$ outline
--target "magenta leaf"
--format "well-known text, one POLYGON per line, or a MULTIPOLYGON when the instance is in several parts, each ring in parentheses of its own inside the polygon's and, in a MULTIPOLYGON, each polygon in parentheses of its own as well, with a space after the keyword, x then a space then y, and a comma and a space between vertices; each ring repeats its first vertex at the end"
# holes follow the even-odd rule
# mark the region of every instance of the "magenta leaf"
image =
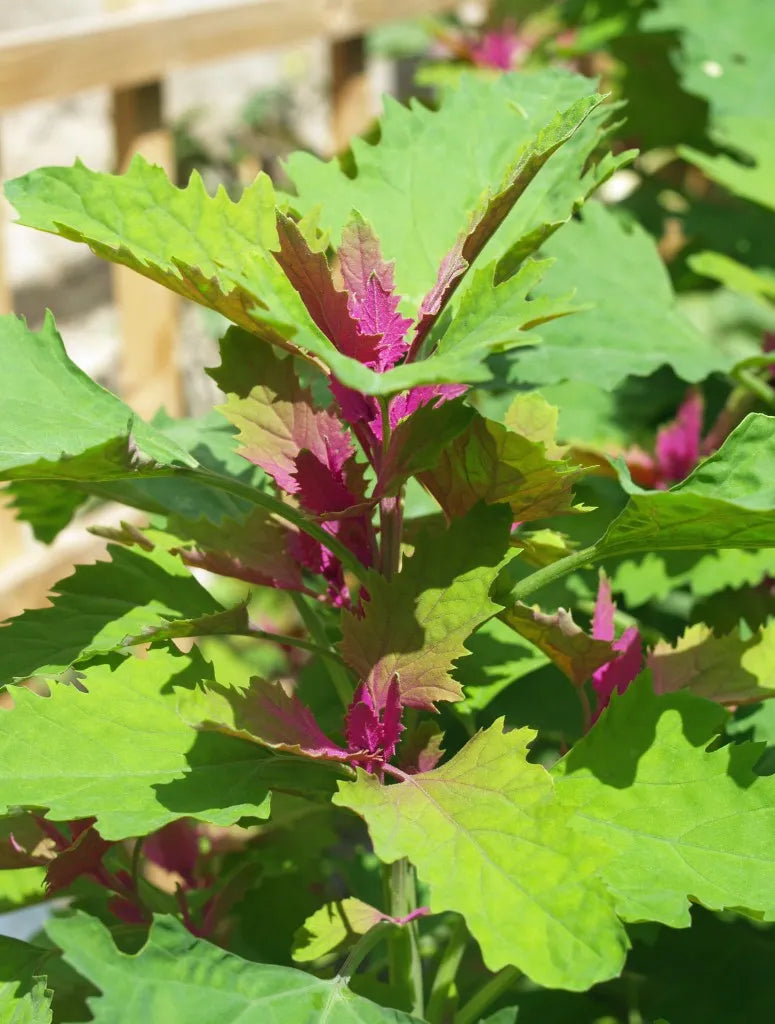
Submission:
MULTIPOLYGON (((353 760, 357 760, 357 754, 361 752, 373 755, 386 762, 394 756, 399 738, 404 728, 401 722, 403 710, 401 702, 398 678, 393 678, 381 704, 376 702, 365 682, 359 687, 347 712, 345 722, 345 733, 350 751, 354 754, 353 760)), ((371 765, 367 763, 367 770, 371 770, 371 765)))
POLYGON ((211 684, 204 690, 181 692, 178 705, 179 714, 190 724, 211 729, 248 740, 273 749, 324 760, 347 761, 352 753, 332 742, 319 727, 312 713, 295 694, 289 694, 279 681, 270 682, 254 677, 248 690, 242 691, 211 684))
POLYGON ((70 846, 58 853, 54 860, 49 863, 46 874, 46 894, 51 896, 66 889, 78 878, 86 875, 93 876, 99 871, 104 856, 113 844, 103 839, 92 826, 80 830, 70 846))
POLYGON ((296 461, 301 451, 306 449, 334 473, 339 473, 352 452, 352 443, 335 415, 314 405, 311 391, 299 384, 292 358, 279 357, 270 347, 256 343, 252 335, 232 327, 221 341, 222 363, 211 375, 228 397, 222 411, 239 430, 240 452, 246 459, 264 469, 286 493, 296 493, 299 489, 296 461))
POLYGON ((485 33, 480 42, 471 49, 472 62, 478 66, 507 71, 511 71, 530 50, 530 43, 508 26, 503 28, 485 33))
POLYGON ((634 626, 628 627, 618 639, 614 639, 615 635, 614 619, 616 607, 612 599, 611 584, 605 574, 601 573, 593 620, 593 638, 611 643, 611 649, 617 656, 597 669, 592 676, 592 684, 597 696, 597 707, 592 719, 593 723, 609 703, 613 692, 623 693, 641 672, 644 658, 642 642, 638 629, 634 626))
POLYGON ((278 213, 277 224, 280 248, 274 255, 289 280, 301 297, 313 321, 340 352, 370 367, 377 366, 379 359, 379 337, 361 332, 357 321, 352 317, 348 307, 348 295, 336 289, 325 253, 312 251, 296 223, 282 213, 278 213))
POLYGON ((700 456, 704 406, 702 393, 697 389, 691 389, 681 405, 673 422, 659 430, 656 442, 656 453, 658 478, 657 486, 664 489, 673 483, 683 480, 698 463, 700 456))
POLYGON ((370 226, 361 218, 356 218, 343 229, 341 246, 338 251, 341 272, 349 295, 348 308, 363 334, 380 337, 378 358, 376 368, 381 372, 396 365, 405 355, 408 350, 406 334, 413 321, 404 317, 398 312, 400 297, 395 294, 393 264, 383 261, 378 240, 370 226))
POLYGON ((166 825, 146 838, 143 844, 143 854, 155 864, 167 871, 179 876, 188 888, 197 888, 196 869, 200 854, 198 829, 194 824, 184 819, 179 819, 166 825))

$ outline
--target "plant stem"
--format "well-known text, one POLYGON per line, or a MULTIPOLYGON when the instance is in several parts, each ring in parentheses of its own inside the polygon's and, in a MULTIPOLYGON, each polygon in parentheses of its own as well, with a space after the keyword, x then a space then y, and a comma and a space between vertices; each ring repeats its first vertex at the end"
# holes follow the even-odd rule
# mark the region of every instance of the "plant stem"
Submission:
POLYGON ((502 969, 482 987, 454 1017, 454 1024, 476 1024, 490 1005, 520 977, 521 972, 513 966, 507 966, 502 969))
POLYGON ((342 660, 338 654, 332 650, 329 644, 324 645, 289 635, 271 632, 249 625, 241 635, 248 636, 255 639, 271 641, 282 646, 292 646, 309 652, 342 665, 342 660))
POLYGON ((365 958, 380 941, 388 936, 396 926, 386 921, 381 921, 375 925, 358 940, 349 953, 342 966, 337 973, 337 977, 342 983, 347 984, 354 973, 365 958))
POLYGON ((775 408, 775 392, 770 383, 760 378, 757 374, 750 370, 739 368, 734 372, 734 377, 742 386, 746 388, 762 402, 771 408, 775 408))
MULTIPOLYGON (((414 919, 403 926, 389 938, 389 968, 391 984, 400 988, 405 985, 411 990, 411 1013, 423 1017, 423 989, 422 966, 419 950, 419 935, 417 923, 414 919)), ((389 866, 389 896, 390 916, 394 918, 404 918, 417 908, 414 870, 408 859, 402 858, 389 866)))
POLYGON ((365 583, 367 570, 353 553, 335 537, 295 507, 262 492, 250 485, 203 467, 179 469, 175 475, 182 475, 228 492, 260 507, 295 526, 330 550, 340 561, 343 567, 355 576, 360 582, 365 583))
MULTIPOLYGON (((302 595, 291 591, 290 596, 304 624, 314 641, 317 648, 333 653, 323 625, 318 617, 302 595)), ((345 709, 349 708, 354 691, 348 672, 337 656, 328 656, 324 658, 324 663, 335 690, 345 709)))
POLYGON ((516 584, 509 595, 511 601, 515 603, 524 599, 541 588, 561 578, 574 570, 597 560, 596 548, 592 546, 570 554, 538 570, 516 584))
POLYGON ((429 1024, 443 1024, 450 999, 450 991, 454 983, 465 949, 467 938, 467 932, 463 918, 458 916, 453 924, 450 935, 439 962, 426 1009, 426 1018, 429 1024))

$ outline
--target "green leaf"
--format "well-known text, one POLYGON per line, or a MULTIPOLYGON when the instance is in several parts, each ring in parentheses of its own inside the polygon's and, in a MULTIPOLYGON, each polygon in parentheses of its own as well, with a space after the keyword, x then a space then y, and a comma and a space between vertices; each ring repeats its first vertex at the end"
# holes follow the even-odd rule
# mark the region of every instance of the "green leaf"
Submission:
MULTIPOLYGON (((375 228, 385 259, 395 260, 396 289, 414 310, 436 282, 439 267, 475 215, 477 210, 506 184, 514 168, 537 145, 539 133, 551 123, 559 109, 568 111, 564 133, 569 137, 592 105, 593 82, 581 77, 553 70, 535 74, 503 75, 489 82, 473 74, 461 77, 458 87, 445 92, 439 112, 431 111, 415 101, 407 109, 388 97, 380 124, 380 141, 373 145, 357 138, 351 145, 355 174, 349 176, 336 160, 326 164, 306 154, 293 154, 286 166, 298 193, 291 203, 304 213, 320 207, 320 225, 337 244, 354 208, 375 228), (437 188, 443 177, 444 189, 437 188)), ((543 225, 547 217, 539 205, 533 218, 520 222, 517 235, 511 229, 508 218, 503 228, 504 248, 543 225)), ((599 141, 599 122, 586 138, 585 159, 599 141)), ((560 214, 553 209, 548 217, 566 219, 572 212, 572 199, 560 214)), ((536 179, 549 170, 552 158, 536 179)))
POLYGON ((345 660, 368 684, 378 702, 384 698, 394 676, 398 675, 402 703, 426 708, 437 700, 460 700, 463 694, 460 685, 449 676, 455 661, 468 653, 463 642, 472 632, 501 608, 490 599, 490 590, 498 574, 507 549, 511 516, 505 508, 477 505, 464 517, 454 520, 446 532, 419 537, 414 556, 406 560, 401 571, 389 580, 372 571, 366 584, 370 597, 362 617, 347 613, 343 616, 341 652, 345 660))
POLYGON ((5 913, 33 903, 37 903, 46 898, 45 888, 46 870, 42 867, 27 867, 14 869, 4 869, 0 871, 0 913, 5 913))
POLYGON ((196 467, 197 461, 179 446, 140 419, 123 402, 91 380, 68 357, 50 314, 39 332, 30 331, 22 319, 9 315, 0 317, 0 372, 7 383, 0 437, 0 479, 66 481, 112 480, 135 476, 171 473, 174 467, 196 467))
POLYGON ((638 560, 629 559, 623 562, 611 573, 612 589, 623 596, 628 606, 636 607, 654 599, 661 600, 680 587, 687 587, 695 597, 706 597, 728 588, 758 585, 768 575, 775 575, 775 551, 769 550, 749 551, 737 549, 722 550, 709 552, 681 551, 660 553, 650 552, 638 560))
POLYGON ((647 666, 651 671, 655 692, 662 694, 684 689, 698 696, 724 704, 739 704, 755 702, 775 696, 775 622, 745 640, 736 632, 720 637, 714 636, 710 629, 700 624, 689 627, 673 646, 665 642, 658 643, 648 656, 647 666))
POLYGON ((775 301, 775 279, 771 275, 755 271, 745 265, 722 254, 707 251, 698 253, 689 259, 689 265, 695 273, 714 279, 739 294, 746 295, 765 303, 775 301))
POLYGON ((47 990, 45 976, 41 977, 49 954, 47 950, 41 949, 9 937, 0 936, 0 1024, 51 1024, 53 1018, 51 1008, 51 992, 47 990))
POLYGON ((774 168, 775 164, 775 118, 769 98, 775 89, 771 42, 775 31, 775 13, 770 5, 762 5, 753 0, 743 0, 731 7, 717 5, 711 0, 662 0, 658 9, 647 13, 642 24, 648 31, 680 30, 682 46, 673 57, 686 90, 707 100, 710 108, 710 137, 717 146, 741 154, 744 163, 723 155, 711 157, 689 148, 681 148, 681 155, 695 163, 709 176, 738 194, 775 210, 774 168))
POLYGON ((465 700, 455 706, 455 711, 466 718, 487 707, 500 693, 512 684, 547 664, 549 659, 531 643, 522 637, 497 617, 486 622, 465 644, 472 654, 461 661, 454 673, 464 688, 465 700))
POLYGON ((711 909, 743 908, 755 913, 775 911, 775 856, 771 839, 775 821, 775 780, 753 773, 762 748, 753 744, 732 745, 713 750, 713 741, 726 716, 719 706, 686 693, 655 696, 647 672, 621 696, 616 695, 595 726, 555 767, 558 800, 575 812, 570 825, 616 850, 618 855, 599 866, 599 875, 615 897, 618 913, 626 920, 656 920, 677 928, 690 924, 689 898, 711 909))
POLYGON ((419 475, 420 480, 433 495, 449 517, 462 516, 481 499, 488 504, 508 503, 515 520, 530 521, 571 511, 573 485, 587 471, 571 465, 556 452, 553 440, 543 435, 531 436, 530 416, 522 423, 520 410, 527 401, 533 407, 542 401, 537 395, 526 398, 518 397, 507 412, 504 425, 477 415, 472 420, 469 426, 441 451, 433 468, 419 475))
POLYGON ((575 302, 593 307, 569 317, 541 327, 542 345, 532 351, 520 352, 509 373, 512 379, 546 386, 568 380, 589 382, 610 389, 629 375, 645 376, 667 363, 684 381, 700 381, 715 371, 729 368, 724 353, 704 338, 678 310, 666 268, 652 239, 637 224, 626 222, 599 203, 589 203, 581 218, 568 224, 543 246, 542 253, 556 260, 536 294, 549 290, 554 294, 575 288, 575 302))
POLYGON ((100 662, 84 670, 81 682, 88 692, 58 683, 47 698, 21 687, 14 691, 14 709, 0 711, 0 788, 3 812, 15 806, 47 808, 54 821, 94 816, 101 836, 109 841, 145 834, 186 815, 218 825, 231 825, 244 815, 267 817, 269 787, 289 789, 330 789, 337 772, 332 766, 308 766, 297 759, 266 754, 253 744, 216 734, 198 733, 178 717, 176 687, 191 687, 212 673, 196 652, 184 657, 156 649, 146 658, 122 658, 116 666, 100 662))
POLYGON ((518 603, 501 614, 500 618, 518 633, 533 644, 558 666, 574 685, 579 686, 591 678, 594 672, 612 659, 611 643, 596 639, 584 632, 574 621, 571 613, 562 608, 551 614, 543 613, 537 606, 532 608, 522 603, 518 603))
POLYGON ((170 917, 155 917, 146 945, 137 954, 129 955, 116 948, 104 924, 79 912, 75 917, 55 919, 48 926, 48 934, 62 948, 66 961, 101 989, 101 996, 88 1000, 95 1024, 137 1024, 142 1020, 179 1024, 276 1024, 394 1024, 410 1024, 415 1018, 377 1005, 354 994, 341 979, 322 980, 296 969, 249 962, 201 939, 192 937, 182 924, 170 917))
POLYGON ((695 548, 706 549, 737 547, 775 547, 775 418, 751 413, 733 432, 718 451, 699 465, 684 481, 667 491, 644 491, 632 483, 621 469, 620 481, 630 497, 627 505, 595 547, 596 557, 607 557, 639 551, 695 548))
POLYGON ((708 177, 722 185, 733 193, 775 211, 775 185, 772 180, 775 167, 775 121, 772 117, 740 116, 729 116, 719 119, 718 128, 710 133, 713 140, 718 146, 735 150, 746 162, 741 162, 725 155, 711 156, 690 147, 679 147, 679 152, 682 157, 697 166, 708 177))
POLYGON ((294 942, 292 958, 298 962, 309 962, 320 958, 369 931, 374 925, 385 919, 380 911, 359 899, 351 897, 332 903, 327 904, 307 919, 297 933, 294 942))
POLYGON ((5 683, 27 679, 32 675, 57 676, 74 664, 123 648, 146 632, 164 627, 170 619, 189 619, 221 611, 220 606, 175 557, 157 548, 153 552, 133 550, 114 545, 109 548, 112 561, 77 567, 75 573, 55 585, 56 596, 51 607, 28 611, 11 621, 2 633, 4 642, 0 656, 0 682, 5 683))
POLYGON ((456 911, 463 914, 490 971, 513 963, 540 985, 580 990, 620 972, 627 940, 596 877, 604 847, 587 846, 582 838, 568 828, 566 818, 552 798, 552 783, 544 768, 526 761, 527 746, 535 734, 525 729, 504 733, 501 719, 486 731, 480 732, 448 763, 430 772, 407 777, 397 785, 384 786, 361 770, 355 783, 341 784, 334 801, 365 817, 377 855, 386 863, 406 856, 416 865, 421 881, 429 886, 432 912, 456 911))

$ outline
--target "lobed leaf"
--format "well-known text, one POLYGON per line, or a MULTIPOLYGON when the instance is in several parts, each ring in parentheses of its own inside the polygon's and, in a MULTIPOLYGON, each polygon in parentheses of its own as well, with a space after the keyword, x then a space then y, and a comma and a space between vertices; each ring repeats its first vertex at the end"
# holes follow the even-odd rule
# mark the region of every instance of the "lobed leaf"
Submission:
POLYGON ((571 511, 573 484, 587 472, 548 450, 545 436, 531 437, 531 423, 518 420, 523 399, 517 398, 512 406, 515 428, 511 426, 507 411, 505 425, 475 414, 467 428, 442 449, 434 466, 419 475, 420 480, 436 499, 449 518, 462 515, 480 500, 488 504, 507 503, 516 521, 531 521, 571 511))
POLYGON ((684 481, 667 491, 643 491, 622 474, 619 479, 630 497, 627 505, 594 548, 598 557, 650 550, 774 547, 775 541, 775 418, 751 413, 730 435, 719 450, 699 465, 684 481))
POLYGON ((506 508, 475 506, 465 517, 454 520, 445 532, 419 539, 414 556, 406 560, 401 571, 390 579, 370 572, 366 586, 370 596, 362 616, 343 615, 341 653, 347 662, 368 685, 378 706, 383 704, 393 677, 398 677, 401 700, 404 705, 430 707, 435 700, 460 700, 463 689, 449 674, 456 660, 468 653, 462 642, 481 624, 500 610, 488 595, 506 555, 511 517, 506 508))
POLYGON ((351 942, 368 931, 385 917, 379 910, 357 898, 349 897, 333 903, 328 903, 306 920, 295 936, 292 954, 294 960, 301 963, 313 961, 337 949, 346 942, 351 942))
POLYGON ((570 830, 563 810, 552 800, 552 781, 543 767, 526 761, 527 745, 535 734, 525 729, 503 733, 503 719, 485 731, 477 733, 451 761, 432 771, 408 777, 397 785, 386 786, 360 770, 356 782, 341 784, 333 802, 352 809, 366 819, 377 856, 386 863, 406 856, 416 865, 420 879, 429 887, 431 912, 455 911, 463 914, 471 933, 479 943, 485 963, 493 972, 513 963, 540 985, 581 990, 620 971, 627 941, 606 894, 595 877, 605 851, 570 830))
POLYGON ((658 643, 648 656, 646 665, 651 671, 655 693, 661 694, 682 690, 724 704, 735 705, 760 701, 775 696, 775 622, 744 640, 738 631, 718 638, 708 627, 701 624, 689 627, 673 646, 665 642, 658 643))
POLYGON ((609 845, 618 855, 599 866, 599 876, 615 897, 618 912, 623 919, 660 921, 673 927, 688 927, 690 899, 712 909, 732 908, 771 914, 775 909, 775 870, 771 836, 775 821, 775 788, 772 778, 759 776, 753 771, 762 749, 754 744, 732 745, 714 749, 713 741, 726 716, 718 706, 687 693, 655 696, 647 673, 621 696, 616 695, 595 726, 553 769, 558 800, 574 812, 570 826, 609 845))
MULTIPOLYGON (((293 154, 286 167, 298 193, 290 202, 304 213, 320 207, 320 225, 337 244, 354 208, 374 227, 386 260, 395 260, 395 286, 413 313, 435 285, 442 262, 484 215, 499 193, 505 190, 510 202, 509 183, 522 162, 545 147, 539 140, 542 129, 569 137, 599 99, 591 97, 593 82, 555 69, 534 74, 503 75, 491 82, 473 74, 462 76, 458 87, 445 92, 439 111, 432 111, 413 101, 408 108, 387 97, 380 123, 380 137, 376 145, 356 138, 351 145, 355 174, 349 176, 336 160, 325 163, 307 154, 293 154), (568 121, 561 130, 550 125, 560 109, 568 121), (437 188, 443 175, 444 190, 437 188)), ((539 205, 532 220, 520 223, 518 237, 504 225, 509 245, 547 220, 539 205)), ((599 141, 599 122, 588 132, 581 166, 599 141)), ((559 212, 552 209, 551 219, 566 219, 572 212, 573 200, 559 212)), ((570 179, 582 171, 574 166, 570 179)), ((536 167, 537 181, 543 172, 536 167)))
POLYGON ((0 479, 79 483, 172 473, 175 467, 197 467, 196 459, 159 431, 140 420, 124 403, 94 382, 69 359, 50 313, 39 332, 30 331, 23 320, 12 315, 0 316, 0 369, 7 386, 0 437, 0 479))
POLYGON ((541 330, 542 346, 519 354, 510 372, 511 379, 538 385, 549 385, 569 380, 590 382, 609 390, 629 375, 647 375, 667 363, 680 377, 691 382, 702 380, 712 372, 730 369, 730 358, 692 325, 677 307, 669 276, 653 240, 635 223, 628 224, 600 203, 589 203, 580 219, 572 221, 545 244, 541 252, 555 261, 536 295, 540 298, 547 290, 564 292, 575 287, 575 302, 590 306, 571 317, 545 324, 541 330))
POLYGON ((58 684, 47 698, 21 687, 14 691, 14 709, 0 711, 0 787, 3 813, 16 806, 46 808, 54 821, 94 817, 101 836, 111 841, 146 834, 183 816, 222 825, 232 824, 245 815, 267 817, 269 790, 273 785, 287 789, 329 787, 336 769, 304 765, 295 759, 263 755, 255 745, 224 736, 197 733, 178 716, 176 687, 188 688, 210 675, 209 666, 195 653, 186 657, 155 649, 146 659, 124 658, 115 666, 97 662, 83 671, 82 684, 89 692, 58 684))
POLYGON ((594 638, 582 630, 573 620, 572 614, 563 608, 552 614, 543 613, 539 608, 518 603, 502 613, 500 617, 505 623, 543 652, 577 687, 590 680, 594 672, 615 657, 610 642, 594 638))
POLYGON ((115 946, 109 931, 99 920, 79 912, 72 917, 52 920, 46 930, 60 947, 67 962, 101 990, 101 995, 88 1000, 95 1024, 136 1024, 141 1020, 163 1021, 167 1024, 285 1024, 291 1020, 296 1024, 409 1024, 417 1018, 380 1006, 354 994, 340 978, 326 981, 292 968, 250 962, 200 938, 193 937, 174 917, 155 916, 146 944, 135 954, 124 953, 115 946))
POLYGON ((114 545, 109 548, 112 561, 77 567, 73 575, 57 583, 52 607, 28 611, 14 619, 0 633, 3 643, 0 659, 0 682, 5 683, 23 680, 35 675, 58 676, 74 664, 127 647, 148 632, 164 628, 170 619, 189 619, 221 611, 220 606, 175 557, 157 548, 153 552, 133 550, 114 545))

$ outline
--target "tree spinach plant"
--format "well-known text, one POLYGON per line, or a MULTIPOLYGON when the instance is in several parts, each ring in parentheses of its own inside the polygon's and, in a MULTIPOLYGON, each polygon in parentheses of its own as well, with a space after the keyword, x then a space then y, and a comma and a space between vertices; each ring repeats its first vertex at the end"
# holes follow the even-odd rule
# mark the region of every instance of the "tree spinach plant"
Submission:
POLYGON ((58 584, 52 606, 19 615, 2 632, 0 735, 0 896, 6 908, 66 896, 34 944, 0 938, 0 1020, 39 1021, 427 1022, 634 1020, 649 955, 677 959, 692 906, 736 912, 733 924, 695 910, 697 943, 728 940, 745 916, 768 922, 775 911, 775 783, 729 710, 773 696, 773 627, 676 622, 675 607, 640 605, 684 574, 759 582, 775 565, 775 419, 756 410, 769 402, 767 357, 747 364, 747 403, 730 387, 708 414, 698 383, 737 372, 740 353, 700 332, 681 312, 654 245, 641 228, 588 197, 635 154, 605 152, 619 111, 578 74, 550 70, 492 78, 464 74, 434 110, 387 100, 377 142, 356 141, 343 162, 293 155, 285 194, 261 174, 239 199, 207 194, 196 175, 183 190, 138 157, 123 177, 94 173, 83 166, 37 170, 5 189, 23 224, 79 241, 230 320, 212 376, 227 397, 219 411, 200 420, 144 422, 70 362, 51 316, 38 332, 13 315, 0 319, 0 360, 7 385, 0 426, 0 470, 20 516, 50 541, 86 503, 121 502, 129 511, 105 529, 111 559, 80 567, 58 584), (581 424, 614 422, 609 400, 637 380, 651 382, 656 430, 614 450, 581 424), (658 943, 627 953, 648 922, 663 926, 658 943))

